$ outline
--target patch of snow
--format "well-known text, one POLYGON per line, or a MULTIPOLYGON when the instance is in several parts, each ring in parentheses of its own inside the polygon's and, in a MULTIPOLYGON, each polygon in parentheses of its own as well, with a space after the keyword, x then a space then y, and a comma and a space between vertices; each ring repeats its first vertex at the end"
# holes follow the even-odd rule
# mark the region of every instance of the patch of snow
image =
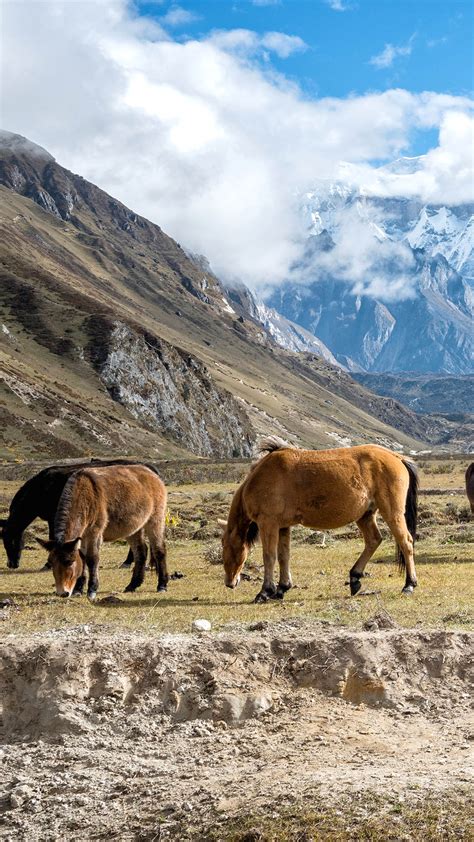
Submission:
POLYGON ((228 301, 222 296, 222 300, 224 304, 223 308, 224 312, 230 313, 231 314, 236 315, 236 314, 235 310, 231 307, 228 301))

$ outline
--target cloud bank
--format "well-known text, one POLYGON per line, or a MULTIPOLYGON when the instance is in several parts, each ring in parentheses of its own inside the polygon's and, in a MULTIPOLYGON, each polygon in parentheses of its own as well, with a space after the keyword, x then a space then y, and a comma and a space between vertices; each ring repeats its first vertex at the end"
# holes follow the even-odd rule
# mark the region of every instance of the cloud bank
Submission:
MULTIPOLYGON (((295 83, 273 69, 272 56, 283 58, 307 47, 299 37, 277 32, 255 33, 250 30, 213 31, 197 40, 179 39, 174 33, 177 17, 166 26, 136 15, 126 0, 60 2, 27 0, 3 5, 4 44, 2 78, 6 81, 3 108, 3 127, 22 134, 48 149, 60 163, 92 181, 162 227, 186 247, 208 256, 215 271, 228 281, 238 277, 254 288, 280 283, 303 253, 305 236, 299 212, 299 196, 317 178, 347 177, 377 195, 419 196, 424 202, 464 202, 472 199, 468 170, 471 159, 471 103, 466 98, 432 93, 416 94, 398 89, 341 99, 308 100, 295 83), (382 170, 371 162, 392 159, 407 149, 414 130, 439 128, 439 145, 424 157, 422 171, 406 178, 382 170)), ((350 267, 350 252, 343 258, 350 267)))

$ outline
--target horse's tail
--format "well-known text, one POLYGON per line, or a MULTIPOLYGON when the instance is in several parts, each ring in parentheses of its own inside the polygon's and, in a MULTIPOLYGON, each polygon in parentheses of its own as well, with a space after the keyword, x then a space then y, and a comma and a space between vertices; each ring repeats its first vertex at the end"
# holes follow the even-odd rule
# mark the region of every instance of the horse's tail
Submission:
MULTIPOLYGON (((408 530, 413 540, 413 544, 415 543, 417 526, 417 509, 418 487, 419 483, 417 466, 409 460, 401 459, 409 475, 409 484, 405 506, 405 519, 408 530)), ((397 546, 397 560, 401 571, 405 570, 405 559, 401 549, 397 546)))

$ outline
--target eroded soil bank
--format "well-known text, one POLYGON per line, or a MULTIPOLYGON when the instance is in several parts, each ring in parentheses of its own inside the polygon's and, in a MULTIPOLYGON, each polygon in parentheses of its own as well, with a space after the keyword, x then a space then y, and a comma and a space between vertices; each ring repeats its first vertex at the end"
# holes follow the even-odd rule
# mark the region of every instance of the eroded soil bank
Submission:
POLYGON ((302 812, 324 802, 343 815, 375 798, 395 828, 400 805, 434 798, 448 803, 453 796, 465 805, 465 839, 471 838, 469 793, 472 788, 474 637, 473 633, 386 628, 383 616, 367 632, 296 620, 270 624, 264 621, 218 634, 149 636, 85 626, 5 640, 0 647, 2 722, 0 805, 0 838, 29 840, 230 838, 241 817, 270 815, 276 826, 286 808, 302 812))

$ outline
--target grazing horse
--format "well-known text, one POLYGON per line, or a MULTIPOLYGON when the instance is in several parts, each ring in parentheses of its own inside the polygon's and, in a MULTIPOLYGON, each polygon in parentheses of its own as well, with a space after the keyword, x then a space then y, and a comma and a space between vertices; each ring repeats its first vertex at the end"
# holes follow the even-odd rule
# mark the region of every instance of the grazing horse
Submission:
POLYGON ((85 583, 85 568, 89 570, 88 597, 94 600, 99 586, 98 577, 99 554, 102 541, 113 541, 126 538, 133 552, 135 562, 131 580, 125 591, 135 591, 144 581, 146 553, 145 535, 149 539, 151 553, 158 575, 158 591, 166 590, 168 579, 164 534, 167 493, 164 484, 152 470, 142 465, 114 465, 114 466, 80 469, 70 476, 63 489, 55 516, 53 537, 50 541, 37 540, 48 550, 58 595, 68 597, 72 594, 81 594, 85 583))
POLYGON ((365 541, 365 547, 349 573, 351 596, 359 591, 365 566, 383 539, 375 522, 378 510, 389 527, 398 546, 397 557, 400 567, 406 570, 404 593, 412 593, 417 584, 414 557, 417 511, 417 475, 415 465, 410 461, 379 446, 372 445, 317 451, 297 449, 275 436, 262 440, 260 451, 264 455, 252 467, 250 472, 233 497, 228 520, 223 533, 223 557, 226 587, 235 588, 250 548, 260 534, 262 543, 264 566, 264 582, 254 601, 263 602, 270 598, 281 599, 292 584, 289 564, 290 548, 290 527, 299 524, 315 529, 329 530, 356 521, 365 541), (280 574, 278 588, 273 582, 273 570, 278 559, 280 574))
MULTIPOLYGON (((59 500, 65 485, 71 474, 82 468, 106 466, 120 464, 138 464, 127 460, 91 460, 87 462, 47 467, 31 478, 17 491, 10 505, 8 518, 0 521, 0 536, 3 540, 5 550, 7 554, 7 563, 9 568, 19 568, 23 544, 23 533, 33 520, 37 518, 47 521, 49 529, 49 538, 53 539, 54 529, 54 520, 59 500)), ((133 559, 133 554, 131 550, 122 566, 131 566, 133 559)), ((150 464, 146 466, 156 472, 156 468, 150 464)))
POLYGON ((465 474, 466 489, 466 493, 470 504, 472 514, 474 514, 474 461, 468 467, 465 474))

